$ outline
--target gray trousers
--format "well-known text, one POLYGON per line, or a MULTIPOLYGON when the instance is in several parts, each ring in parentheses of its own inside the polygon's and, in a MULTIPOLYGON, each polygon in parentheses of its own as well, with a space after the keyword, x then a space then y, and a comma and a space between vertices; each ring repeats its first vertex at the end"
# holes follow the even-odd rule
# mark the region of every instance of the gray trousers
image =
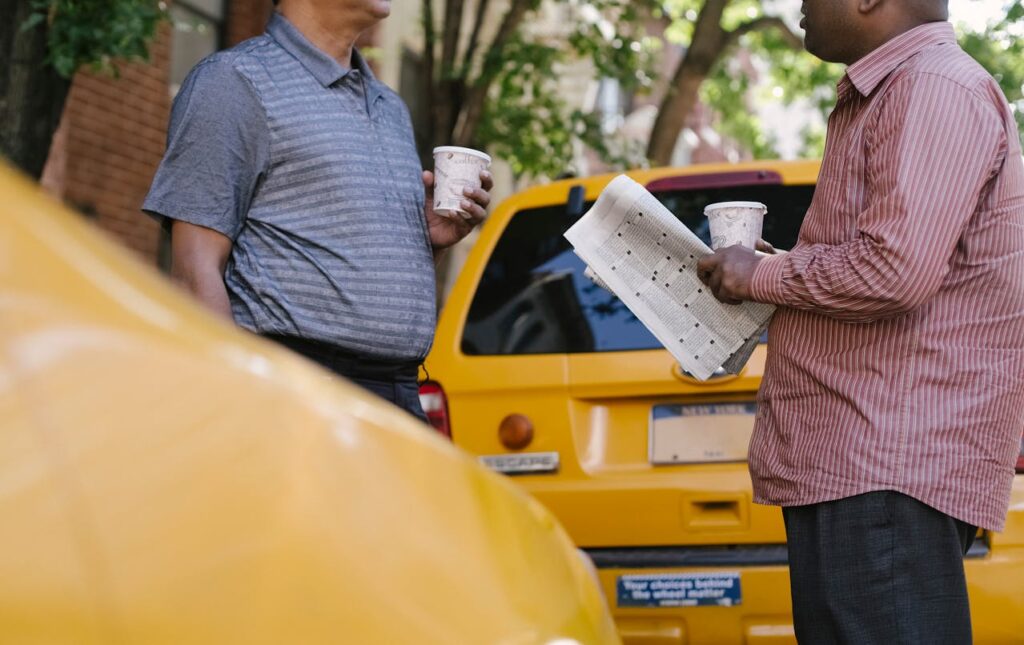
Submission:
POLYGON ((906 495, 891 491, 879 491, 824 503, 783 508, 787 534, 795 632, 802 645, 844 643, 860 645, 879 644, 971 644, 972 638, 963 557, 973 542, 976 528, 942 513, 906 495))

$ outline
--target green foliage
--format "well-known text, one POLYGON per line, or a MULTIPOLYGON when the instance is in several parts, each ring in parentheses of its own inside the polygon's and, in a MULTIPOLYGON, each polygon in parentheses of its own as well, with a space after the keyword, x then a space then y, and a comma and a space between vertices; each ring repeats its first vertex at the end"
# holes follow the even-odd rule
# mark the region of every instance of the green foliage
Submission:
MULTIPOLYGON (((773 158, 778 156, 776 136, 766 130, 755 108, 759 104, 778 102, 789 105, 798 100, 809 103, 823 113, 831 109, 835 98, 835 84, 844 72, 841 66, 821 62, 801 48, 797 49, 775 27, 750 31, 739 40, 737 48, 728 52, 716 65, 701 89, 702 101, 715 112, 715 129, 748 150, 756 158, 773 158), (751 83, 752 73, 760 80, 761 87, 755 88, 751 83)), ((751 0, 733 0, 726 8, 722 21, 723 28, 730 31, 745 23, 765 16, 762 3, 751 0)), ((813 128, 806 131, 802 154, 809 156, 821 156, 823 138, 813 128)), ((700 0, 677 0, 688 5, 704 5, 700 0)))
POLYGON ((569 26, 567 35, 543 35, 521 30, 504 47, 500 58, 492 55, 485 59, 483 74, 493 74, 494 81, 476 139, 508 162, 517 175, 554 176, 573 171, 570 164, 579 145, 593 149, 606 163, 622 168, 640 165, 645 162, 641 145, 616 137, 609 138, 601 127, 599 115, 586 113, 570 105, 561 94, 560 78, 570 69, 575 73, 588 67, 594 78, 614 78, 627 91, 640 93, 648 90, 653 81, 653 66, 662 42, 645 34, 639 3, 622 0, 592 0, 584 9, 577 3, 561 0, 558 4, 571 5, 577 19, 569 26))
MULTIPOLYGON (((781 96, 775 99, 788 106, 797 101, 804 102, 821 115, 823 121, 834 106, 836 98, 836 86, 846 70, 843 65, 824 62, 801 49, 793 49, 775 30, 749 34, 745 40, 751 49, 768 62, 767 84, 780 90, 781 96)), ((811 158, 819 157, 824 153, 825 130, 823 126, 816 124, 807 127, 803 133, 803 142, 800 153, 800 157, 811 158)))
POLYGON ((701 100, 716 113, 715 124, 718 133, 742 144, 758 159, 776 157, 776 141, 771 134, 765 132, 756 113, 752 108, 751 97, 750 77, 739 70, 738 60, 734 59, 726 59, 719 64, 701 87, 701 100))
POLYGON ((972 33, 961 27, 959 31, 959 41, 964 50, 988 70, 999 83, 1011 106, 1018 124, 1018 132, 1024 145, 1024 39, 1024 0, 1015 0, 1007 4, 1005 17, 978 33, 972 33))
POLYGON ((660 39, 648 37, 643 30, 642 4, 619 0, 600 0, 587 3, 594 10, 589 17, 583 11, 580 19, 573 27, 567 40, 572 57, 592 61, 596 71, 596 76, 617 79, 625 90, 642 91, 650 87, 654 55, 662 50, 660 39))
POLYGON ((557 92, 557 79, 553 69, 563 54, 553 46, 526 42, 517 35, 506 44, 507 56, 502 67, 497 70, 497 76, 477 137, 496 154, 509 162, 516 174, 526 173, 553 176, 564 170, 565 161, 572 157, 572 130, 567 107, 557 92))
MULTIPOLYGON (((748 33, 741 43, 751 56, 767 65, 767 85, 778 89, 780 97, 751 96, 747 91, 749 87, 732 56, 721 62, 702 88, 702 97, 716 113, 716 127, 720 133, 731 138, 750 150, 755 157, 775 156, 774 143, 763 131, 761 122, 752 112, 753 101, 781 100, 787 106, 798 100, 807 103, 825 118, 835 104, 835 87, 845 70, 842 65, 825 63, 802 50, 795 50, 775 29, 748 33)), ((1004 17, 980 32, 972 32, 961 26, 959 32, 960 45, 998 80, 1013 109, 1024 142, 1024 0, 1009 0, 1004 17)), ((825 128, 816 124, 805 129, 800 156, 817 157, 824 152, 825 128)), ((745 19, 760 15, 759 9, 746 0, 735 0, 728 8, 723 24, 728 23, 730 14, 745 19)), ((678 4, 693 6, 702 3, 698 0, 676 0, 678 4)))
POLYGON ((798 154, 798 157, 808 159, 819 158, 823 156, 827 132, 824 125, 820 124, 806 126, 803 132, 803 143, 801 149, 798 154))
POLYGON ((761 0, 732 0, 726 7, 722 20, 722 25, 726 30, 731 31, 747 21, 761 16, 765 14, 761 0))
POLYGON ((689 46, 693 33, 694 24, 703 5, 703 0, 665 0, 655 13, 661 17, 665 17, 670 21, 664 35, 667 42, 674 45, 689 46))
POLYGON ((152 38, 159 22, 165 18, 165 8, 154 0, 29 0, 34 11, 21 28, 30 29, 47 22, 48 54, 46 62, 51 65, 65 78, 69 78, 81 67, 87 65, 96 70, 117 73, 113 63, 115 59, 148 59, 148 43, 152 38))
POLYGON ((831 110, 834 105, 836 97, 836 86, 846 70, 842 65, 824 62, 802 50, 795 50, 781 42, 781 38, 777 34, 769 33, 752 34, 749 39, 756 42, 756 47, 769 62, 769 83, 782 89, 782 102, 788 106, 798 99, 808 100, 817 110, 824 114, 831 110))

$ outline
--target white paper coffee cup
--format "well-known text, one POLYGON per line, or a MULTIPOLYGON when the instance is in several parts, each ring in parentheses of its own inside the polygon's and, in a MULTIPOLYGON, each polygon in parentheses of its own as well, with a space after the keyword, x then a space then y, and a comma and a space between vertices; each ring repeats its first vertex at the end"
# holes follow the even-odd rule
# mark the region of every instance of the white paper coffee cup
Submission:
POLYGON ((464 192, 465 188, 481 188, 480 173, 490 167, 491 159, 487 154, 473 149, 454 146, 444 146, 433 149, 435 182, 433 212, 449 217, 468 217, 468 213, 463 209, 461 202, 467 198, 464 192))
POLYGON ((754 250, 756 242, 762 237, 763 219, 768 207, 758 202, 738 202, 723 202, 710 204, 705 208, 704 213, 708 218, 712 245, 713 250, 738 244, 754 250))

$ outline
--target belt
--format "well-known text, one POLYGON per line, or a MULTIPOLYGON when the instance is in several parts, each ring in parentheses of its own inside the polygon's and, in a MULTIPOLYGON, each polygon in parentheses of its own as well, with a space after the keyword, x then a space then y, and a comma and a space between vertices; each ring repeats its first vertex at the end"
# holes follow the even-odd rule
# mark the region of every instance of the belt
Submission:
POLYGON ((289 335, 271 334, 260 334, 265 338, 288 348, 347 378, 387 381, 417 381, 420 361, 392 360, 362 356, 329 343, 289 335))

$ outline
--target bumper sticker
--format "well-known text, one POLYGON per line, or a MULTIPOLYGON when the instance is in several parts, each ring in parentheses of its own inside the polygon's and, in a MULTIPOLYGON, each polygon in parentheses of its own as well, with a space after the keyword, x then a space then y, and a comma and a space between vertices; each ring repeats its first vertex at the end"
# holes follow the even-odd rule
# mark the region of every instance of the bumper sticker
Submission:
POLYGON ((717 572, 713 573, 625 575, 617 577, 617 605, 621 607, 668 607, 691 606, 732 606, 741 604, 740 574, 736 572, 717 572))

